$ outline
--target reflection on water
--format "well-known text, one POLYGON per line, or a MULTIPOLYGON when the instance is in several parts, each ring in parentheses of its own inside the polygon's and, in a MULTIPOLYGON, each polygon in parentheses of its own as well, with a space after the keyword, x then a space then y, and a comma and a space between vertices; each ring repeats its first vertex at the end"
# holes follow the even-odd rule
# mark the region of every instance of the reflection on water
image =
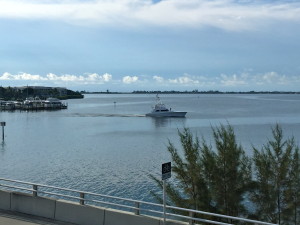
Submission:
POLYGON ((182 118, 166 117, 151 117, 152 121, 152 122, 156 128, 165 127, 169 127, 174 124, 179 124, 181 128, 182 127, 185 127, 185 124, 186 118, 182 118))
POLYGON ((4 141, 1 141, 0 147, 0 151, 2 154, 5 150, 5 147, 6 145, 4 141))
POLYGON ((152 118, 152 123, 153 123, 155 127, 159 128, 160 127, 166 127, 170 122, 170 118, 156 117, 152 117, 151 120, 152 118))

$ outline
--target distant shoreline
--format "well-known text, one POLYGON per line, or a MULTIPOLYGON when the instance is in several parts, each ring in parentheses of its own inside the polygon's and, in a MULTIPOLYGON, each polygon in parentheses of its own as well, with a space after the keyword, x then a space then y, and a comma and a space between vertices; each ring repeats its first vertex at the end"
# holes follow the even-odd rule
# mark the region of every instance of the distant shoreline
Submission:
POLYGON ((299 92, 289 91, 254 91, 238 92, 230 91, 226 92, 218 91, 143 91, 123 92, 108 92, 110 91, 102 92, 90 92, 82 91, 81 94, 300 94, 300 90, 299 92))

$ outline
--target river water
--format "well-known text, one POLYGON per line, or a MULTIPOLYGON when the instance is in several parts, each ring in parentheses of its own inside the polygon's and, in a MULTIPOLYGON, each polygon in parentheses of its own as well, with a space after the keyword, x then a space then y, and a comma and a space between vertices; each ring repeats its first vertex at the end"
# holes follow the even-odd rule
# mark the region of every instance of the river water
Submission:
POLYGON ((185 118, 164 118, 159 119, 144 117, 145 113, 150 111, 155 99, 155 95, 147 94, 103 94, 101 95, 85 95, 85 99, 68 100, 68 109, 57 111, 19 112, 0 112, 0 121, 6 121, 5 134, 5 141, 0 143, 0 177, 87 191, 142 200, 152 200, 149 190, 156 191, 157 187, 149 177, 149 173, 160 177, 161 164, 171 160, 167 151, 168 139, 180 148, 177 132, 185 127, 189 128, 200 137, 203 136, 208 142, 212 142, 212 132, 211 127, 229 123, 234 127, 238 142, 242 144, 247 154, 252 155, 252 145, 259 148, 271 137, 271 129, 277 122, 281 125, 286 137, 294 136, 298 145, 300 138, 300 95, 262 94, 250 95, 246 94, 220 95, 188 94, 164 95, 160 96, 165 104, 175 110, 188 112, 185 118))

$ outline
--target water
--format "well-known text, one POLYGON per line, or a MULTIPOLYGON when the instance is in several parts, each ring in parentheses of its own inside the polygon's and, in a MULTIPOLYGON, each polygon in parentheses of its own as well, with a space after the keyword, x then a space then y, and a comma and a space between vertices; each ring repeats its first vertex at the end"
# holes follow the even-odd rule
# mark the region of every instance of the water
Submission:
POLYGON ((157 187, 147 175, 152 174, 160 176, 162 163, 170 161, 170 157, 166 149, 169 140, 179 147, 178 130, 188 127, 196 134, 203 137, 208 141, 212 141, 211 127, 229 123, 234 127, 238 140, 244 147, 248 154, 252 155, 252 145, 259 147, 266 142, 271 135, 271 127, 278 123, 282 126, 286 137, 294 136, 298 144, 300 139, 300 95, 201 95, 197 94, 175 95, 160 95, 165 104, 175 110, 188 112, 186 118, 163 118, 157 119, 143 116, 150 111, 156 95, 132 95, 128 94, 118 95, 109 95, 86 95, 84 99, 74 100, 68 100, 68 109, 59 111, 23 112, 0 112, 0 121, 6 121, 5 134, 5 142, 0 145, 0 177, 51 185, 141 200, 153 200, 149 190, 158 191, 157 187))

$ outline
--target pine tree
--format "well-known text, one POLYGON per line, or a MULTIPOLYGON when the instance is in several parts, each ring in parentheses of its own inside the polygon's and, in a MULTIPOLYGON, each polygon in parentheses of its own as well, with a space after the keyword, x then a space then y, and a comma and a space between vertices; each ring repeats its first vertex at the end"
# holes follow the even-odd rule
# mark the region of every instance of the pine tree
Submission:
POLYGON ((289 181, 290 181, 289 185, 288 194, 288 208, 287 212, 289 212, 285 218, 285 220, 289 222, 289 224, 293 224, 295 225, 300 224, 300 166, 299 147, 297 146, 296 145, 295 150, 292 159, 291 168, 289 176, 289 181))
MULTIPOLYGON (((251 162, 240 145, 236 144, 236 138, 232 127, 220 125, 220 128, 213 128, 213 133, 216 147, 216 151, 213 151, 212 146, 207 144, 203 137, 200 143, 198 136, 194 138, 189 129, 185 128, 183 132, 179 132, 180 139, 183 151, 183 158, 177 148, 169 141, 168 151, 171 153, 173 163, 172 172, 175 176, 175 185, 168 184, 167 189, 168 199, 176 206, 206 211, 215 212, 233 216, 245 215, 247 210, 244 208, 243 202, 251 183, 251 162)), ((162 183, 159 179, 152 177, 162 189, 162 183)), ((161 198, 156 195, 157 199, 161 202, 161 198)))
MULTIPOLYGON (((296 196, 292 194, 296 187, 294 182, 297 182, 293 177, 293 169, 297 169, 299 163, 294 165, 293 154, 294 158, 298 157, 293 137, 284 141, 281 127, 277 124, 272 130, 273 140, 268 141, 267 145, 264 145, 261 151, 255 148, 254 149, 254 158, 256 181, 256 187, 252 194, 252 199, 256 206, 258 218, 262 220, 265 220, 273 223, 282 224, 290 217, 291 213, 291 198, 296 196)), ((299 171, 298 174, 294 176, 299 176, 299 171)))
MULTIPOLYGON (((172 158, 172 174, 174 174, 176 182, 176 185, 168 184, 166 190, 169 200, 175 205, 180 207, 189 208, 197 210, 211 211, 211 202, 210 193, 205 182, 202 162, 201 157, 200 146, 198 137, 194 137, 189 129, 185 128, 182 132, 178 131, 183 152, 183 158, 176 147, 169 140, 169 144, 167 148, 172 158)), ((149 176, 159 185, 162 189, 162 182, 158 179, 152 176, 149 176)), ((154 194, 158 201, 162 203, 161 197, 154 194)))
POLYGON ((243 204, 246 194, 249 190, 251 183, 251 160, 246 155, 241 145, 237 145, 236 137, 233 129, 230 125, 226 126, 222 125, 221 126, 213 129, 213 135, 216 148, 216 152, 212 151, 211 147, 204 144, 202 149, 203 155, 203 163, 205 167, 205 176, 209 185, 209 189, 212 191, 212 195, 215 206, 218 210, 218 213, 234 216, 239 216, 247 214, 247 210, 243 204))

